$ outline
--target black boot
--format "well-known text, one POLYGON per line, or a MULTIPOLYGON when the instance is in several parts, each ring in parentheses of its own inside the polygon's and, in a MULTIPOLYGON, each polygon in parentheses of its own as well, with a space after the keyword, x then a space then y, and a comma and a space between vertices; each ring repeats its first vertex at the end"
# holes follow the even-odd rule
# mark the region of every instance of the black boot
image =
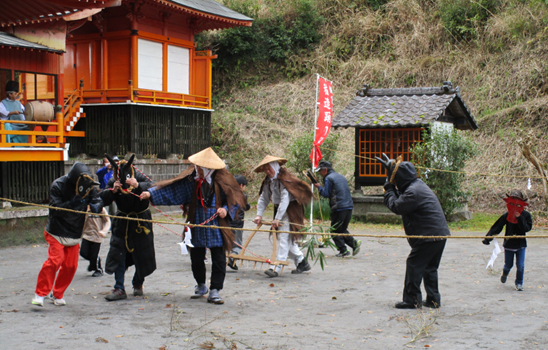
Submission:
POLYGON ((300 274, 306 271, 312 270, 311 269, 311 267, 306 258, 305 258, 298 264, 296 269, 291 271, 292 274, 300 274))
POLYGON ((228 267, 229 267, 234 270, 238 270, 238 267, 234 259, 233 258, 229 258, 228 263, 228 267))
POLYGON ((101 259, 102 258, 98 257, 97 262, 97 267, 96 271, 102 272, 101 273, 102 275, 103 271, 101 263, 101 259))
POLYGON ((92 275, 92 277, 99 277, 103 276, 103 270, 101 266, 101 261, 100 257, 98 257, 96 265, 96 269, 92 275))
POLYGON ((502 276, 501 274, 500 280, 502 283, 506 283, 508 275, 508 273, 505 273, 503 270, 502 276))

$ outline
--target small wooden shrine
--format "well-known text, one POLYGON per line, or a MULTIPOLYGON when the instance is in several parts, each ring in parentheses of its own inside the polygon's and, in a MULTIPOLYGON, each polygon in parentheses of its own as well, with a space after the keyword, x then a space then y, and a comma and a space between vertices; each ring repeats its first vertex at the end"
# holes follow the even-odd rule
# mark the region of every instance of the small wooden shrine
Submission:
POLYGON ((355 162, 355 186, 357 191, 363 186, 377 186, 383 184, 386 178, 385 169, 373 158, 380 157, 384 153, 393 159, 402 154, 404 160, 411 160, 412 155, 411 150, 414 143, 421 142, 422 131, 429 128, 433 123, 444 123, 461 130, 474 130, 478 128, 477 123, 462 99, 459 87, 453 88, 451 82, 444 82, 443 86, 437 87, 378 89, 373 89, 366 85, 358 91, 355 98, 333 120, 333 127, 355 128, 355 152, 357 156, 355 162))

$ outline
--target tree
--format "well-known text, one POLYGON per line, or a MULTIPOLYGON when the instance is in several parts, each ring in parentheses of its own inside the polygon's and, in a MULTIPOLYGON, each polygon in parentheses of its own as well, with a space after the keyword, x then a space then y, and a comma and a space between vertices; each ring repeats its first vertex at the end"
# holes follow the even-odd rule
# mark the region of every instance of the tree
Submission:
POLYGON ((437 196, 446 217, 463 206, 463 202, 469 194, 462 189, 461 185, 465 178, 465 174, 462 172, 468 160, 474 156, 477 150, 475 144, 460 133, 454 129, 449 130, 433 125, 430 129, 423 132, 423 142, 415 144, 413 152, 420 177, 433 191, 437 196))
MULTIPOLYGON (((312 149, 314 135, 313 131, 304 134, 293 142, 290 147, 290 153, 288 161, 288 165, 294 169, 300 174, 304 171, 311 168, 310 154, 312 149)), ((330 134, 326 139, 320 148, 323 156, 322 160, 333 162, 338 145, 339 135, 330 134)))

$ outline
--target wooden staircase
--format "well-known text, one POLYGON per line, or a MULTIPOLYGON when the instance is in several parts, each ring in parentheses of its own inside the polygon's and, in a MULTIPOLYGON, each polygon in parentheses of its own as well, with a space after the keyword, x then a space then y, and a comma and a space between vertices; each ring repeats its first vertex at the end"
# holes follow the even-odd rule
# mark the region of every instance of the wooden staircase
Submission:
POLYGON ((84 118, 85 114, 80 106, 82 102, 83 78, 80 82, 80 88, 75 90, 65 99, 64 108, 64 127, 65 135, 69 137, 85 137, 85 132, 81 131, 73 131, 74 126, 75 126, 80 118, 84 118))

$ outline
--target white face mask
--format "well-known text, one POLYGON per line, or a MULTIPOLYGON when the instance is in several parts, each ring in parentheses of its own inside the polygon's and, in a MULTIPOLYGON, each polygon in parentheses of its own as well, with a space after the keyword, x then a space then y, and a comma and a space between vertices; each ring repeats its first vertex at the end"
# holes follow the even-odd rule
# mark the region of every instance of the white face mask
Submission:
POLYGON ((277 178, 278 175, 280 170, 280 166, 278 162, 279 161, 274 161, 269 163, 270 167, 271 166, 275 173, 274 177, 272 177, 272 180, 277 178))
MULTIPOLYGON (((205 180, 209 183, 207 184, 211 184, 212 181, 211 176, 213 174, 214 170, 203 167, 199 167, 203 170, 205 180)), ((198 166, 194 165, 195 167, 196 173, 195 180, 198 180, 200 177, 198 171, 198 166)))

